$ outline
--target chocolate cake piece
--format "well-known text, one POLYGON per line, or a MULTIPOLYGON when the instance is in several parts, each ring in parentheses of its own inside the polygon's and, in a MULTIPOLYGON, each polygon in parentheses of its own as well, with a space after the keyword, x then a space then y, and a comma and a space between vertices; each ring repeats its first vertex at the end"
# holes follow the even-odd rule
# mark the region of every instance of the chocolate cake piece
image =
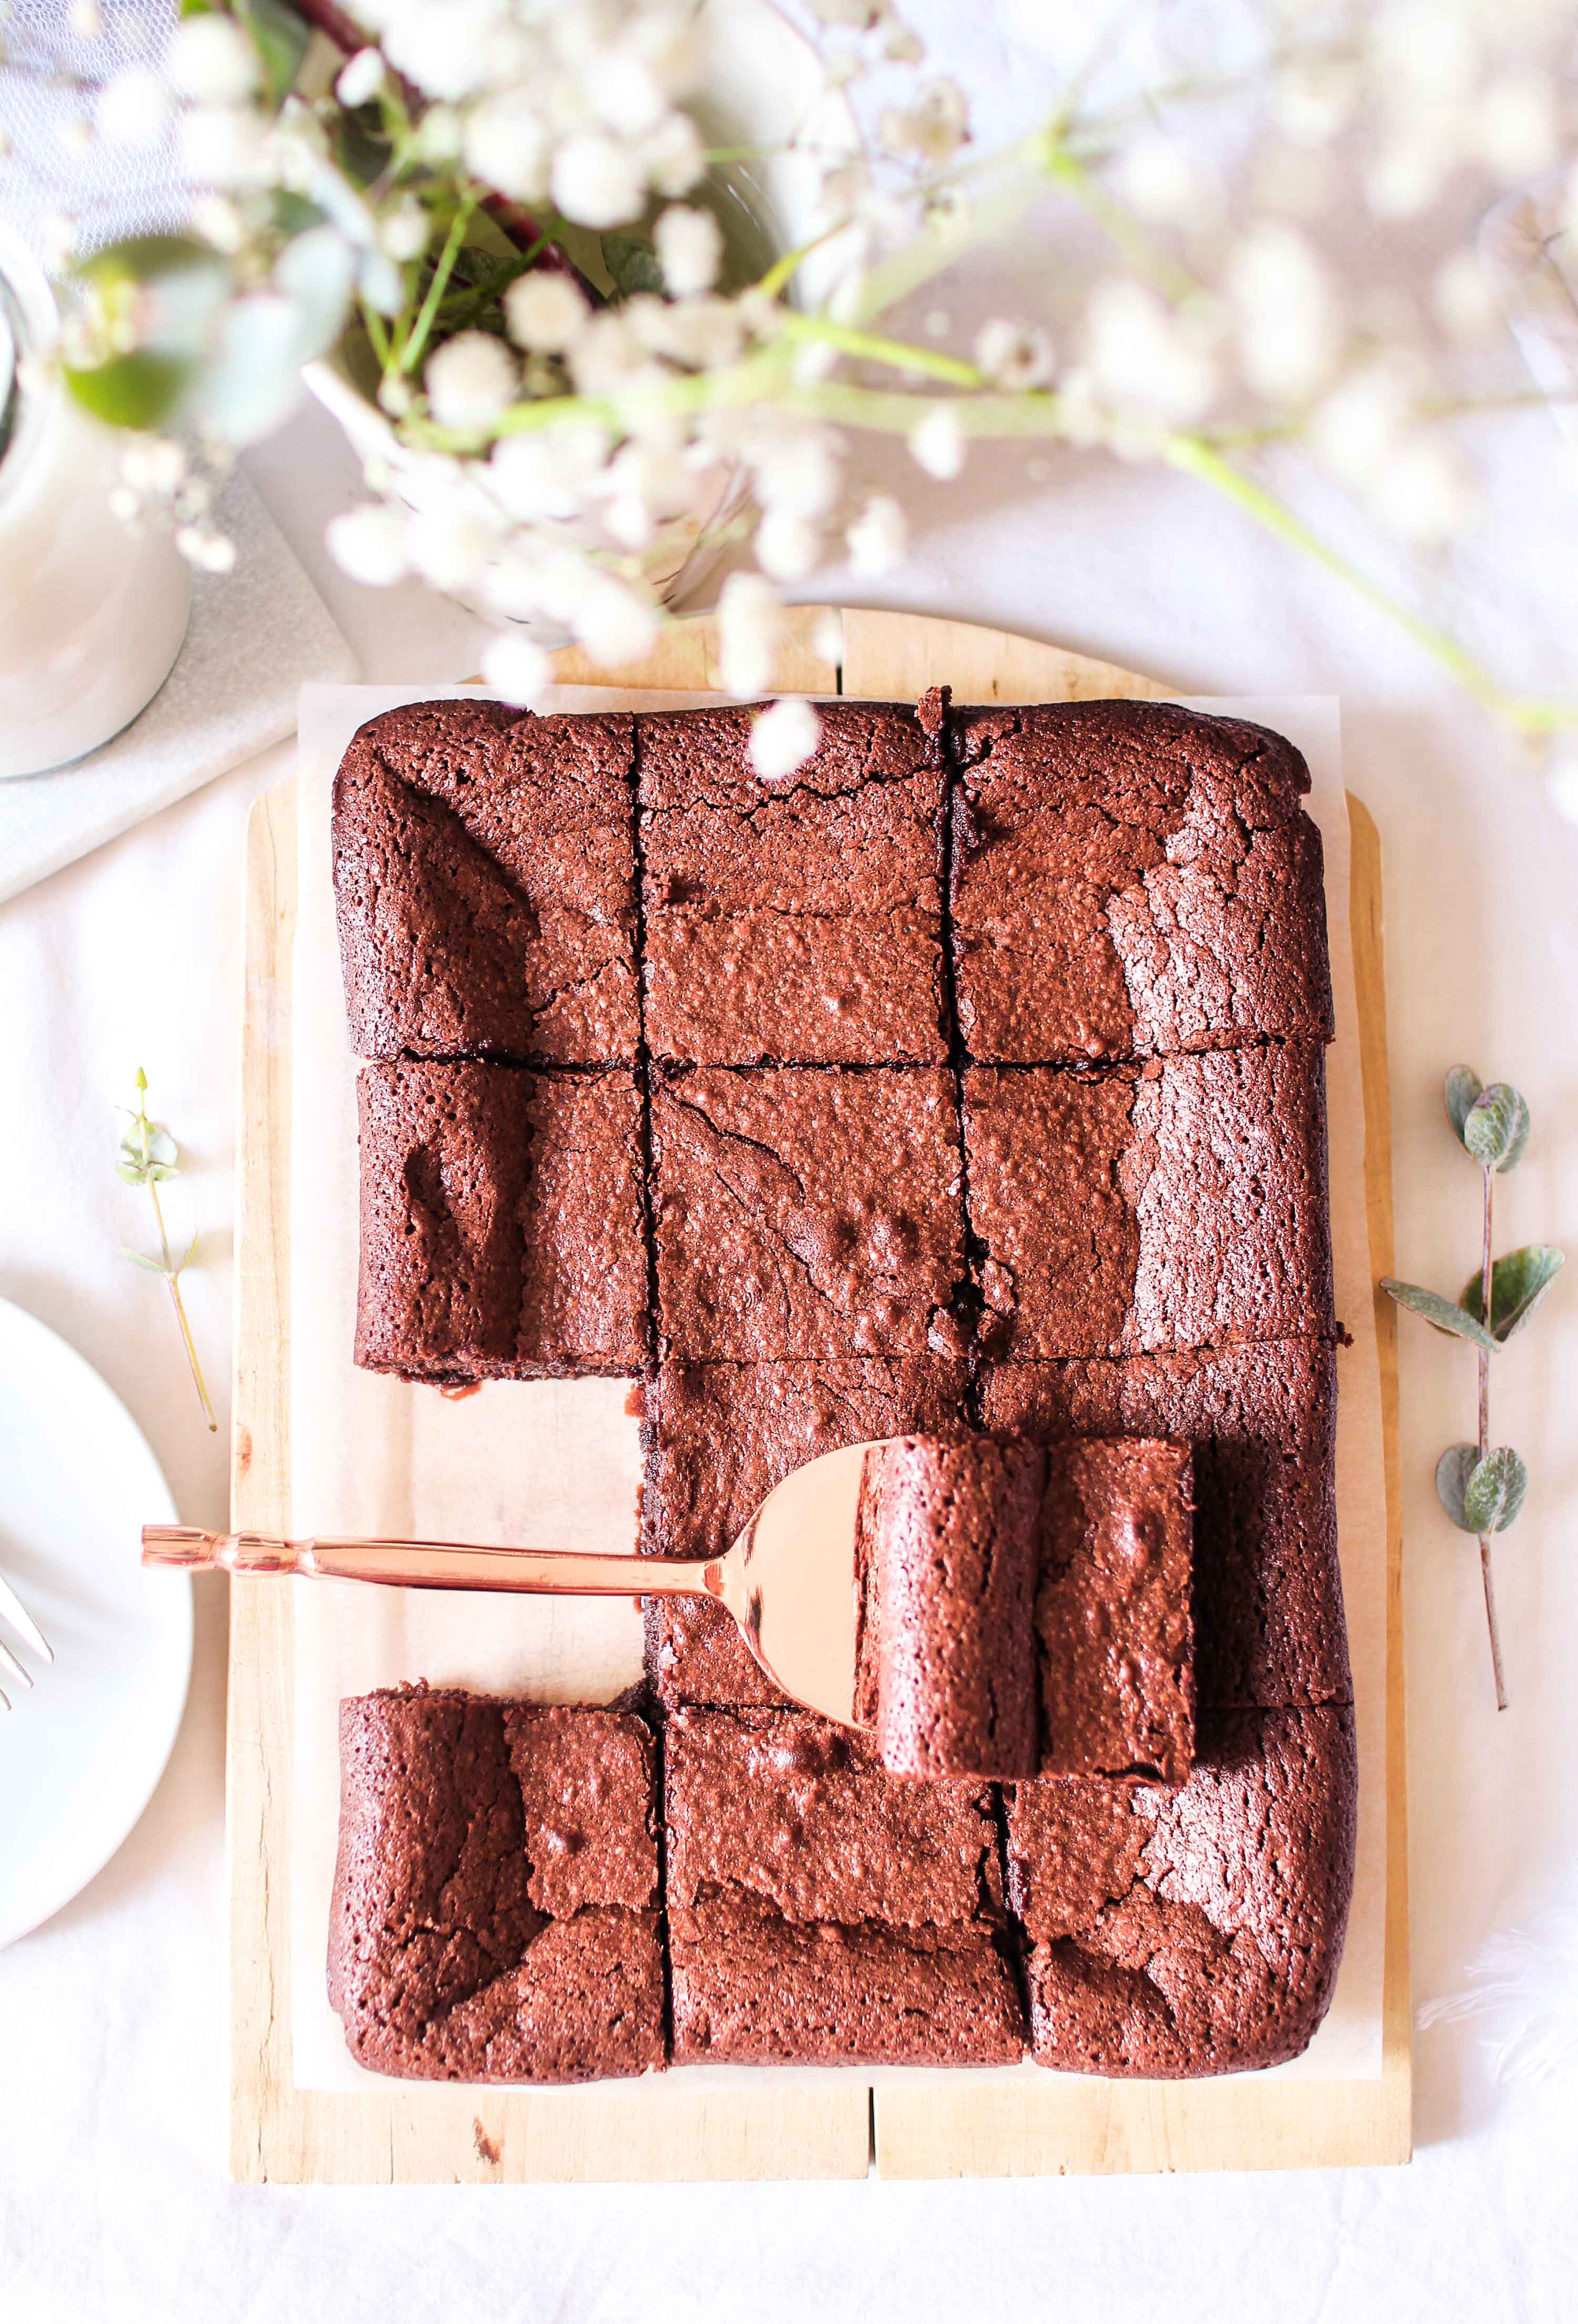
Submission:
POLYGON ((908 1784, 888 1775, 857 1736, 805 1714, 753 1709, 732 1712, 679 1710, 665 1727, 666 1873, 675 2062, 966 2064, 1017 2061, 1025 2040, 1018 1987, 999 1944, 1002 1908, 991 1794, 969 1784, 908 1784))
POLYGON ((641 1221, 641 1106, 632 1074, 540 1074, 492 1064, 403 1061, 365 1065, 358 1078, 361 1193, 360 1270, 355 1360, 364 1367, 440 1381, 638 1371, 647 1359, 646 1265, 641 1221))
POLYGON ((1073 1777, 1014 1786, 1008 1795, 1009 1899, 1027 1937, 1034 2060, 1047 2068, 1118 2077, 1187 2078, 1273 2066, 1303 2052, 1326 2013, 1341 1958, 1354 1868, 1356 1772, 1352 1712, 1333 1708, 1214 1712, 1201 1716, 1195 1766, 1187 1783, 1173 1792, 1073 1777))
POLYGON ((604 1710, 538 1706, 415 1687, 346 1700, 340 1710, 341 1818, 329 1934, 328 1989, 353 2056, 370 2070, 400 2077, 467 2081, 565 2082, 636 2074, 664 2065, 663 1970, 659 1925, 654 1738, 639 1718, 604 1710))
POLYGON ((1187 1445, 1142 1438, 1057 1442, 1048 1448, 1034 1622, 1040 1701, 1039 1771, 1042 1775, 1091 1775, 1178 1784, 1190 1772, 1195 1736, 1191 1584, 1192 1503, 1191 1461, 1187 1445))
POLYGON ((861 1520, 862 1610, 856 1709, 889 1772, 908 1776, 1035 1777, 1073 1774, 1175 1784, 1187 1775, 1194 1745, 1188 1446, 1140 1439, 1066 1440, 1044 1449, 1028 1438, 961 1434, 947 1439, 907 1437, 869 1456, 861 1520))
POLYGON ((963 1352, 963 1336, 952 1307, 964 1268, 960 1149, 951 1078, 944 1070, 763 1070, 743 1073, 706 1068, 654 1082, 651 1103, 655 1238, 662 1352, 687 1361, 963 1352))
POLYGON ((412 705, 383 714, 358 730, 336 777, 333 798, 334 878, 352 1045, 362 1056, 495 1056, 574 1065, 635 1062, 639 1035, 632 722, 623 715, 538 717, 494 702, 469 698, 412 705))
POLYGON ((1013 1357, 1102 1356, 1333 1333, 1323 1053, 1318 1047, 1291 1046, 1182 1057, 1090 1075, 1067 1070, 974 1068, 964 1075, 964 1130, 969 1168, 970 1226, 984 1246, 983 1342, 991 1354, 1013 1357))
POLYGON ((842 703, 819 706, 820 742, 789 782, 764 781, 748 758, 753 709, 723 708, 641 715, 636 720, 645 906, 646 1029, 653 1055, 662 1061, 711 1065, 945 1062, 940 874, 944 772, 940 736, 900 706, 842 703))
POLYGON ((860 1526, 861 1621, 855 1711, 890 1774, 918 1778, 1034 1776, 1041 1766, 1036 1624, 1047 1462, 1044 1449, 1029 1441, 958 1432, 949 1436, 908 1434, 868 1457, 860 1526))
POLYGON ((1335 1357, 1329 1343, 1293 1341, 1163 1356, 996 1365, 983 1370, 980 1398, 983 1426, 1040 1436, 1167 1435, 1193 1444, 1195 1670, 1201 1709, 1349 1702, 1352 1690, 1338 1555, 1334 1483, 1335 1357))
MULTIPOLYGON (((962 1411, 968 1377, 964 1362, 927 1356, 696 1365, 665 1362, 646 1392, 642 1547, 652 1554, 690 1558, 723 1554, 774 1486, 807 1462, 845 1444, 951 1426, 962 1411)), ((782 1702, 724 1611, 704 1600, 648 1600, 648 1671, 656 1692, 665 1704, 741 1705, 782 1702)))
POLYGON ((954 712, 949 740, 961 769, 953 831, 952 916, 959 1018, 967 1049, 976 1061, 1033 1063, 1194 1051, 1256 1042, 1269 1036, 1321 1043, 1333 1035, 1320 834, 1299 806, 1309 781, 1303 756, 1280 736, 1239 721, 1195 715, 1170 705, 1100 702, 954 712))

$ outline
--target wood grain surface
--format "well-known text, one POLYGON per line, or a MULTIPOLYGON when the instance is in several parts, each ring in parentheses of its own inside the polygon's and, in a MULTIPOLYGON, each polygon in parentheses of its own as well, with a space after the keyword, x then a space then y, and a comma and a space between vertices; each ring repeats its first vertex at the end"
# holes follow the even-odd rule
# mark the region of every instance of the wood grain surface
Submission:
MULTIPOLYGON (((844 2080, 687 2093, 682 2075, 605 2089, 531 2091, 420 2085, 353 2092, 297 2091, 291 2072, 289 1897, 292 1660, 291 1591, 267 1580, 232 1582, 227 1734, 227 1836, 230 1907, 230 2171, 236 2180, 298 2183, 754 2179, 950 2176, 1298 2167, 1405 2161, 1410 2149, 1411 2074, 1395 1313, 1377 1295, 1388 1497, 1388 1899, 1383 2073, 1371 2082, 1261 2082, 1249 2077, 1180 2085, 1048 2077, 1044 2083, 988 2084, 964 2075, 865 2089, 844 2080)), ((295 892, 295 786, 287 782, 258 801, 250 825, 246 869, 247 943, 238 1148, 232 1523, 239 1530, 289 1532, 291 952, 295 892)), ((789 622, 776 677, 784 688, 906 699, 945 679, 961 702, 1165 696, 1170 689, 1146 678, 1007 633, 906 614, 845 610, 839 664, 819 653, 826 615, 798 608, 789 622)), ((1361 1032, 1371 1262, 1377 1278, 1392 1264, 1392 1215, 1380 849, 1371 818, 1352 798, 1353 939, 1361 1032)), ((716 685, 716 625, 705 618, 672 624, 649 663, 618 673, 623 686, 694 690, 716 685)), ((565 683, 595 683, 604 676, 567 652, 556 672, 565 683)))

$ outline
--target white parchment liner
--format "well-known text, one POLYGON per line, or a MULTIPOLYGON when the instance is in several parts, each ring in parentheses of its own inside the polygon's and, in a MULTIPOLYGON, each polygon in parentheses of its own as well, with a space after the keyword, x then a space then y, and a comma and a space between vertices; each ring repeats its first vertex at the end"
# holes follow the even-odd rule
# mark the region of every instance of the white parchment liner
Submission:
MULTIPOLYGON (((355 729, 383 709, 468 689, 320 686, 303 688, 300 733, 298 915, 292 965, 291 1520, 296 1532, 421 1536, 609 1551, 632 1549, 641 1456, 623 1379, 489 1384, 463 1400, 356 1370, 352 1360, 358 1248, 356 1115, 330 881, 329 786, 355 729)), ((295 1683, 291 1886, 292 2056, 297 2088, 349 2089, 381 2080, 353 2062, 325 1991, 326 1941, 338 1815, 337 1708, 341 1697, 413 1679, 558 1701, 605 1699, 641 1674, 641 1620, 634 1603, 519 1599, 301 1582, 294 1590, 295 1683)), ((1323 832, 1337 1037, 1326 1057, 1337 1311, 1353 1342, 1340 1352, 1337 1488, 1342 1564, 1353 1671, 1361 1784, 1357 1880, 1343 1961, 1331 2012, 1306 2053, 1274 2074, 1323 2080, 1375 2079, 1380 2071, 1385 1901, 1385 1497, 1379 1387, 1365 1205, 1363 1118, 1349 908, 1349 836, 1336 698, 1267 696, 1191 701, 1187 706, 1250 718, 1287 735, 1306 753, 1312 773, 1311 813, 1323 832)), ((681 2068, 687 2088, 838 2075, 866 2085, 938 2069, 681 2068)), ((551 710, 676 708, 721 697, 561 687, 542 705, 551 710)), ((1044 2070, 1029 2065, 964 2070, 1040 2080, 1044 2070)), ((402 2083, 414 2107, 428 2085, 402 2083)))

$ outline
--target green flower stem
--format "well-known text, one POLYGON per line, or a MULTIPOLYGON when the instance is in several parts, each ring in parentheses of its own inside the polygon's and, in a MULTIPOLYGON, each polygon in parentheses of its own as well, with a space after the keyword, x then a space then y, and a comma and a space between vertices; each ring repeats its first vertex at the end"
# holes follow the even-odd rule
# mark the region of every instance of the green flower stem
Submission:
POLYGON ((1146 276, 1172 304, 1182 304, 1198 296, 1201 285, 1148 235, 1069 149, 1059 134, 1046 138, 1040 162, 1046 174, 1089 214, 1136 272, 1146 276))
MULTIPOLYGON (((1481 1576, 1498 1711, 1505 1711, 1508 1702, 1493 1579, 1490 1536, 1478 1536, 1481 1576)), ((1490 1167, 1481 1165, 1483 1191, 1482 1217, 1481 1313, 1488 1327, 1492 1319, 1492 1255, 1493 1173, 1490 1167)), ((1490 1376, 1490 1351, 1481 1348, 1478 1352, 1478 1459, 1482 1463, 1490 1450, 1489 1387, 1490 1376)))
POLYGON ((398 358, 398 372, 408 374, 414 370, 423 353, 451 273, 477 205, 475 196, 466 195, 459 204, 420 309, 398 358))
POLYGON ((835 347, 842 353, 937 379, 964 389, 979 389, 985 384, 984 375, 971 363, 938 352, 864 331, 826 318, 785 310, 779 324, 782 337, 791 342, 817 342, 835 347))
POLYGON ((150 1178, 149 1187, 160 1238, 164 1272, 189 1366, 210 1433, 217 1433, 217 1424, 199 1361, 180 1286, 180 1271, 172 1262, 156 1185, 150 1178))

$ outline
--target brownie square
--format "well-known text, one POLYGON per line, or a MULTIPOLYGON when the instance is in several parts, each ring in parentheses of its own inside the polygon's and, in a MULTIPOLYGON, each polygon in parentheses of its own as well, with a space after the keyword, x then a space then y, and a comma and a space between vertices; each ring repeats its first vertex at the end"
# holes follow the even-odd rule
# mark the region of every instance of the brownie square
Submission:
POLYGON ((863 1589, 855 1711, 890 1773, 913 1777, 1094 1775, 1176 1784, 1187 1775, 1194 1745, 1188 1447, 1140 1439, 1063 1441, 1044 1449, 1028 1437, 962 1434, 950 1438, 905 1437, 868 1457, 859 1542, 863 1589))
MULTIPOLYGON (((964 1362, 929 1356, 771 1363, 664 1364, 646 1393, 643 1547, 652 1554, 694 1558, 723 1554, 773 1487, 807 1462, 844 1444, 946 1427, 959 1419, 968 1379, 964 1362)), ((740 1705, 782 1702, 724 1611, 704 1600, 652 1600, 648 1602, 648 1668, 656 1692, 666 1704, 740 1705)))
POLYGON ((633 1075, 617 1071, 588 1075, 538 1074, 499 1065, 408 1060, 365 1065, 358 1078, 361 1193, 360 1271, 355 1360, 365 1367, 442 1381, 639 1371, 647 1358, 646 1260, 642 1227, 641 1106, 633 1075))
POLYGON ((1293 1046, 1183 1057, 1091 1075, 1067 1070, 974 1068, 964 1076, 971 1226, 983 1243, 983 1340, 991 1353, 1013 1357, 1112 1355, 1334 1332, 1327 1194, 1324 1056, 1320 1047, 1293 1046))
POLYGON ((652 1091, 653 1208, 662 1351, 684 1360, 751 1360, 961 1351, 962 1336, 951 1305, 965 1270, 960 1149, 952 1080, 944 1070, 763 1070, 747 1073, 705 1069, 656 1082, 652 1091))
POLYGON ((755 1709, 734 1712, 679 1710, 665 1728, 666 1899, 669 1935, 675 2062, 961 2064, 1017 2061, 1025 2039, 1018 1988, 998 1943, 1002 1916, 995 1825, 989 1791, 964 1784, 907 1784, 889 1776, 858 1737, 804 1714, 755 1709))
POLYGON ((1027 1937, 1033 2058, 1048 2068, 1110 2076, 1177 2079, 1257 2069, 1285 2061, 1307 2047, 1330 2003, 1343 1947, 1355 1861, 1356 1766, 1351 1711, 1336 1709, 1222 1711, 1202 1715, 1194 1772, 1175 1792, 1072 1778, 1013 1786, 1007 1799, 1009 1895, 1027 1937))
POLYGON ((959 1021, 968 1050, 977 1061, 1035 1063, 1204 1050, 1277 1037, 1324 1042, 1333 1034, 1320 833, 1298 805, 1309 779, 1303 757, 1281 737, 1238 721, 1197 715, 1169 706, 1105 702, 954 713, 948 733, 961 771, 954 814, 951 898, 959 1021))
POLYGON ((764 782, 748 759, 753 711, 727 707, 637 718, 645 913, 646 1033, 660 1060, 707 1065, 944 1062, 940 870, 945 776, 939 736, 904 707, 834 703, 821 706, 818 748, 788 784, 764 782))
POLYGON ((341 1817, 329 1933, 328 1990, 354 2057, 374 2070, 411 2079, 560 2082, 637 2074, 664 2065, 663 1970, 659 1925, 654 1738, 640 1719, 615 1711, 532 1705, 414 1688, 346 1700, 340 1711, 341 1817))
POLYGON ((1350 1702, 1352 1689, 1338 1555, 1334 1483, 1335 1357, 1325 1342, 1298 1341, 1166 1356, 992 1366, 983 1375, 980 1408, 985 1427, 1046 1436, 1167 1435, 1193 1444, 1195 1668, 1201 1709, 1350 1702))
POLYGON ((497 1056, 571 1065, 635 1062, 639 1034, 632 721, 624 715, 535 717, 485 700, 409 705, 368 722, 354 738, 334 783, 333 836, 337 906, 353 1049, 364 1056, 497 1056))

